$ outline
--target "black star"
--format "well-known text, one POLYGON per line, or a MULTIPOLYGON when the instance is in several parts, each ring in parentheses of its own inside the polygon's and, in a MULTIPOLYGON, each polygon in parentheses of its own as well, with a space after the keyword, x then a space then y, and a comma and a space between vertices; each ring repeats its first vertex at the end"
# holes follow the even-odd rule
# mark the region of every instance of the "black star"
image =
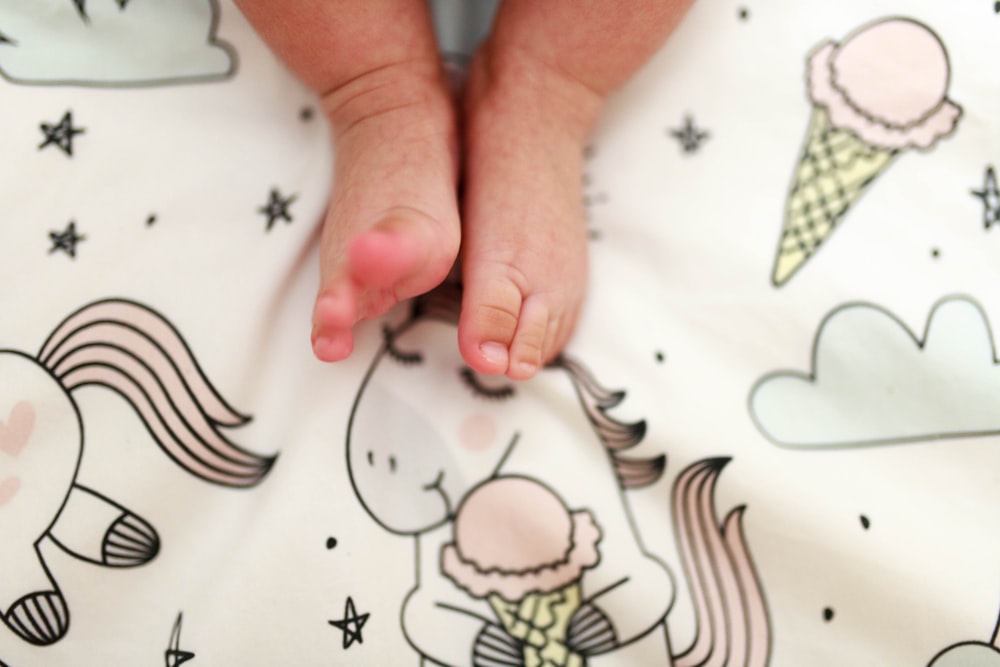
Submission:
POLYGON ((53 245, 49 250, 49 254, 61 250, 67 253, 71 258, 76 258, 76 245, 87 237, 77 234, 75 226, 75 221, 70 221, 65 231, 60 232, 54 231, 48 232, 53 245))
POLYGON ((983 201, 984 207, 984 213, 983 218, 984 226, 987 230, 994 224, 1000 224, 1000 190, 997 183, 996 174, 993 167, 989 166, 985 172, 983 189, 979 191, 973 190, 972 194, 983 201))
POLYGON ((700 147, 702 142, 710 137, 708 132, 700 129, 696 126, 692 117, 687 114, 684 124, 682 128, 670 130, 670 135, 679 141, 684 153, 696 153, 700 147))
POLYGON ((352 598, 348 597, 345 605, 344 618, 340 620, 334 620, 328 621, 329 624, 338 628, 344 632, 342 647, 345 649, 349 648, 356 640, 359 644, 363 643, 362 630, 370 615, 369 613, 357 615, 352 598))
POLYGON ((50 145, 55 145, 65 152, 69 156, 73 156, 73 149, 72 145, 74 135, 85 133, 85 129, 74 127, 72 123, 72 111, 67 111, 57 125, 51 125, 47 123, 41 123, 40 128, 46 137, 37 149, 41 150, 50 145))
POLYGON ((180 638, 182 623, 182 612, 178 614, 172 629, 168 646, 164 653, 165 667, 178 667, 183 663, 196 658, 194 653, 180 648, 180 638))
POLYGON ((269 202, 257 210, 268 217, 266 231, 270 231, 273 226, 278 219, 282 219, 290 223, 293 219, 287 208, 296 200, 295 194, 283 199, 278 189, 271 189, 269 202))

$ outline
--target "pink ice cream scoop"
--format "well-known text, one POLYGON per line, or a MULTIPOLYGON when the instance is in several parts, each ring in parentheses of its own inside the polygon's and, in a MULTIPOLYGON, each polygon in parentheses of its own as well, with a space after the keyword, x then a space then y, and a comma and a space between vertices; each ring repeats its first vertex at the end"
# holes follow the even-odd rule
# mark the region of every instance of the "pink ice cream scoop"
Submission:
POLYGON ((850 130, 865 142, 877 147, 898 150, 913 147, 926 150, 954 130, 962 109, 947 98, 950 70, 946 50, 936 35, 927 27, 913 20, 892 18, 862 27, 840 43, 824 42, 810 56, 808 72, 809 95, 815 104, 827 109, 833 128, 850 130))
POLYGON ((477 488, 467 496, 460 507, 455 520, 455 541, 442 549, 442 566, 446 575, 476 598, 496 593, 509 602, 519 601, 530 592, 549 593, 579 579, 583 570, 596 564, 599 558, 597 544, 602 535, 588 511, 570 512, 556 495, 542 484, 527 478, 510 476, 495 479, 477 488))

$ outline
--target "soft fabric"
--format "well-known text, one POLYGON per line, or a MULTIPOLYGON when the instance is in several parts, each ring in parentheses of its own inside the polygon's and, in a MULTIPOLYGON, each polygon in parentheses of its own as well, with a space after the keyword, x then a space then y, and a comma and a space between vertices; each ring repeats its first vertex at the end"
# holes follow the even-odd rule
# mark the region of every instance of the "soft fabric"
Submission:
MULTIPOLYGON (((457 286, 449 285, 360 328, 350 360, 324 366, 309 351, 310 312, 318 280, 316 244, 335 160, 317 100, 291 77, 226 0, 0 0, 0 662, 7 667, 193 665, 292 666, 520 665, 794 667, 998 667, 1000 595, 1000 384, 994 328, 1000 319, 1000 96, 1000 7, 989 1, 699 2, 660 53, 611 101, 589 145, 583 185, 592 240, 591 290, 579 330, 563 357, 529 383, 472 374, 456 352, 457 286), (462 555, 454 524, 466 498, 484 488, 490 504, 467 516, 502 517, 502 555, 488 525, 474 526, 477 578, 504 583, 560 578, 558 584, 472 595, 445 572, 445 554, 462 555)), ((475 39, 452 30, 454 48, 468 50, 475 39)))

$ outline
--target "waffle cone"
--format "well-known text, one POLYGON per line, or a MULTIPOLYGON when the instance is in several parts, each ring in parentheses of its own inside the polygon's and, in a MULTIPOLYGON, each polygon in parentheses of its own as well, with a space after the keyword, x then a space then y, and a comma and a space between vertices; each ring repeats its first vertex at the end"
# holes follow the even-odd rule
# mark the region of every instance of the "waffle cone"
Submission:
POLYGON ((560 589, 547 593, 530 593, 517 602, 509 602, 497 594, 491 594, 487 599, 507 633, 524 643, 524 667, 583 667, 584 662, 581 656, 569 649, 566 645, 569 622, 581 603, 579 582, 574 582, 560 589))
POLYGON ((803 153, 796 168, 791 189, 787 199, 785 218, 773 269, 772 281, 777 287, 788 281, 828 238, 848 210, 879 175, 887 168, 899 151, 872 145, 863 141, 850 131, 832 127, 825 107, 814 107, 803 153))

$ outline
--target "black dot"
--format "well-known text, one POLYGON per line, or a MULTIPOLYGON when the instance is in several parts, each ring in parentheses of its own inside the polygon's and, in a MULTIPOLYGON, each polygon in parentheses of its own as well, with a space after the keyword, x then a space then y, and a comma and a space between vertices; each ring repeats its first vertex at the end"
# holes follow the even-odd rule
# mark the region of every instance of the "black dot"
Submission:
POLYGON ((329 537, 326 541, 326 549, 331 550, 337 546, 338 543, 335 537, 329 537))
POLYGON ((157 220, 157 216, 154 214, 150 214, 147 218, 145 222, 146 226, 152 226, 157 220))
POLYGON ((870 526, 870 521, 868 517, 864 515, 860 515, 860 522, 863 528, 863 529, 868 530, 870 526))
POLYGON ((657 363, 663 363, 665 360, 665 355, 660 351, 656 351, 655 356, 657 363))
POLYGON ((749 10, 745 7, 741 7, 738 12, 739 19, 744 21, 748 20, 749 16, 749 10))
POLYGON ((823 609, 823 617, 824 621, 829 622, 833 619, 834 615, 834 611, 831 607, 827 607, 823 609))
POLYGON ((932 258, 936 259, 940 257, 940 250, 937 248, 932 248, 931 253, 932 258))
POLYGON ((306 106, 301 109, 299 113, 300 120, 307 122, 311 120, 314 116, 314 111, 312 107, 306 106))

